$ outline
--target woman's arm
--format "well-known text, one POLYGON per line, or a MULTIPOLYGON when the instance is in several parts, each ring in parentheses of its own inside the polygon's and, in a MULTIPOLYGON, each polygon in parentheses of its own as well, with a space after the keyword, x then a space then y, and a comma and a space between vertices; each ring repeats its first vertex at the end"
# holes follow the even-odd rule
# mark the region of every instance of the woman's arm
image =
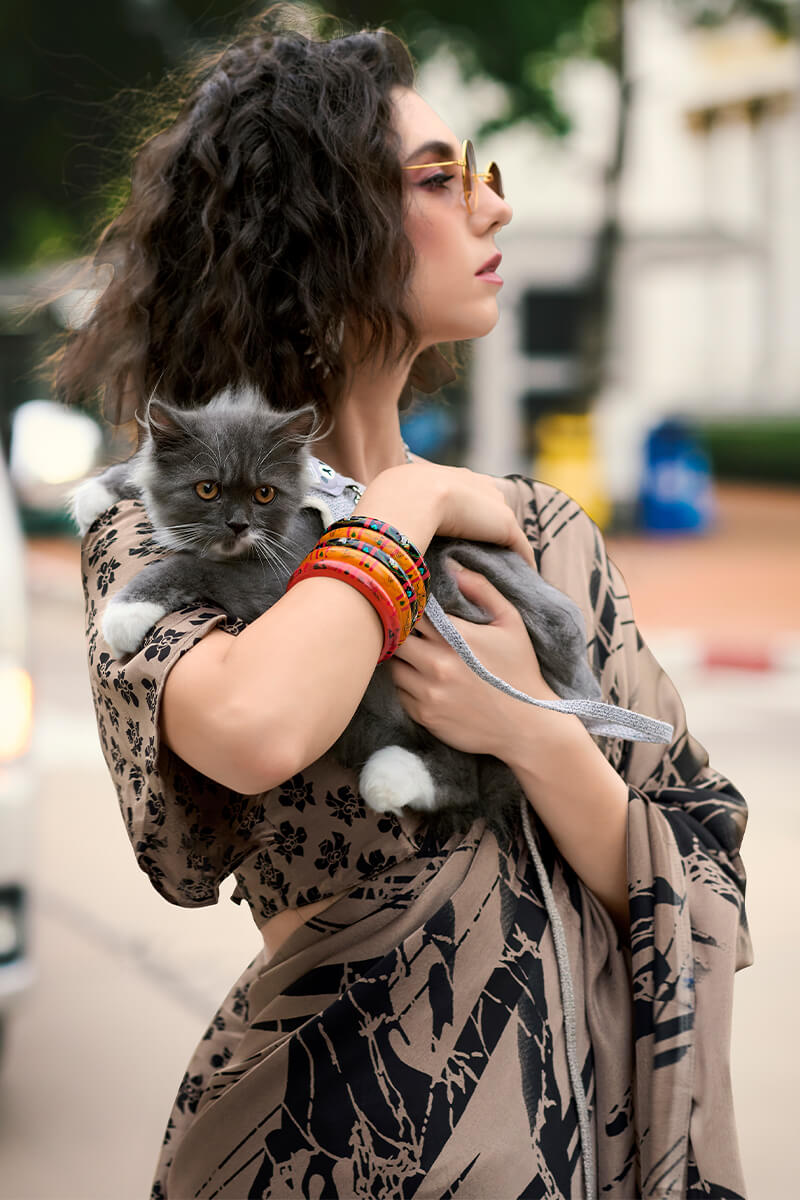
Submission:
MULTIPOLYGON (((245 794, 267 791, 323 755, 348 725, 366 690, 383 645, 383 625, 371 603, 355 589, 333 578, 303 579, 235 638, 212 632, 175 663, 165 686, 161 720, 164 739, 174 752, 208 777, 245 794)), ((366 490, 353 512, 380 517, 402 530, 423 554, 436 531, 440 515, 435 494, 401 486, 384 471, 366 490)))
MULTIPOLYGON (((161 728, 169 745, 188 762, 213 779, 244 792, 263 792, 297 773, 325 753, 347 727, 365 692, 383 645, 383 626, 371 603, 351 586, 330 577, 303 579, 233 639, 209 636, 175 665, 166 686, 161 728), (214 705, 204 703, 204 697, 214 697, 214 705)), ((490 541, 513 548, 533 563, 533 553, 496 481, 464 469, 422 463, 386 469, 371 482, 352 512, 380 518, 401 530, 424 555, 435 533, 490 541)))
POLYGON ((609 912, 621 934, 627 939, 630 929, 627 858, 628 787, 576 717, 539 709, 515 701, 518 712, 510 714, 495 754, 510 767, 561 854, 609 912))

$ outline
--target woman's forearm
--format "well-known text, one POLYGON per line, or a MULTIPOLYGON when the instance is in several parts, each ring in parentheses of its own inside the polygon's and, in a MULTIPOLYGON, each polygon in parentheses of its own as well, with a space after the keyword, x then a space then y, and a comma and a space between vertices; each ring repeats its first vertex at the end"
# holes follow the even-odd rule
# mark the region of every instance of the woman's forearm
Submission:
POLYGON ((577 717, 515 703, 518 711, 504 727, 503 742, 496 754, 510 767, 561 854, 610 913, 620 931, 627 938, 630 927, 627 880, 627 843, 628 787, 601 752, 577 717))
MULTIPOLYGON (((335 741, 352 718, 369 683, 383 644, 383 625, 371 602, 348 584, 332 577, 317 576, 301 581, 237 636, 230 639, 224 666, 229 688, 235 692, 232 708, 238 718, 240 754, 258 790, 267 790, 317 760, 335 741)), ((377 517, 401 528, 424 555, 437 529, 439 497, 431 485, 425 492, 415 492, 413 472, 388 469, 368 485, 352 513, 377 517)))

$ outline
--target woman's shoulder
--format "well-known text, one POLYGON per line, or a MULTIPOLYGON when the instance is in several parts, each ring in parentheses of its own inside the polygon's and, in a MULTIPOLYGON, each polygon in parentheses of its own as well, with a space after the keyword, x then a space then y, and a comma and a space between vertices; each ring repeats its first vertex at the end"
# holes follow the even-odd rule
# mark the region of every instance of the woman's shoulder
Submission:
POLYGON ((578 553, 581 547, 594 551, 601 536, 599 528, 579 502, 568 493, 549 483, 518 473, 510 473, 503 476, 492 476, 516 515, 521 526, 536 549, 556 554, 558 550, 571 557, 578 553))

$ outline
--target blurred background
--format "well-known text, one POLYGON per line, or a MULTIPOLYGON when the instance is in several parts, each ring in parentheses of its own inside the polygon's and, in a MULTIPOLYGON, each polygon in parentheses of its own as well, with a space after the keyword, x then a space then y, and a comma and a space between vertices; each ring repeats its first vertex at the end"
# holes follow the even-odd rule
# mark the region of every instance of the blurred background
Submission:
MULTIPOLYGON (((639 628, 684 698, 690 728, 751 804, 744 850, 755 964, 736 978, 732 1063, 742 1154, 751 1197, 785 1198, 797 1193, 789 1152, 794 1057, 784 1050, 799 962, 791 933, 800 916, 793 880, 800 846, 796 746, 800 687, 800 0, 565 0, 546 5, 527 0, 329 0, 324 11, 356 24, 383 22, 408 39, 419 64, 419 90, 460 137, 473 136, 480 170, 496 158, 515 217, 498 238, 504 282, 497 329, 472 345, 459 381, 404 415, 405 440, 424 458, 495 474, 518 472, 545 480, 573 495, 599 524, 631 592, 639 628)), ((104 5, 8 2, 0 12, 0 163, 0 644, 0 1199, 125 1200, 145 1196, 166 1118, 186 1063, 216 1006, 259 946, 258 933, 226 898, 215 908, 187 911, 166 906, 135 866, 97 742, 84 655, 79 543, 63 503, 75 480, 134 449, 129 428, 105 429, 91 411, 60 409, 35 371, 55 333, 83 321, 105 281, 79 275, 78 266, 114 202, 125 195, 140 109, 153 85, 190 50, 223 36, 260 5, 204 0, 107 0, 104 5)))

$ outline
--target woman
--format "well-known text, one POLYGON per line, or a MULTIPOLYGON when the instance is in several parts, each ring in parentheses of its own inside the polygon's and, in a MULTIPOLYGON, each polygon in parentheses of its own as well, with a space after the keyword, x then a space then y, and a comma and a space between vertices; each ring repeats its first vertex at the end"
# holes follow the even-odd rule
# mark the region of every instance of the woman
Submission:
MULTIPOLYGON (((476 820, 467 833, 436 840, 420 814, 380 815, 363 805, 355 778, 327 753, 362 698, 382 648, 384 631, 368 599, 336 578, 304 579, 247 627, 200 605, 162 619, 136 655, 116 662, 98 632, 106 599, 156 553, 139 502, 122 501, 97 519, 82 543, 89 660, 100 737, 138 862, 168 901, 187 906, 215 903, 220 881, 232 873, 264 936, 264 949, 230 991, 191 1060, 173 1108, 154 1184, 154 1197, 335 1196, 744 1196, 727 1070, 733 973, 751 960, 739 847, 746 820, 745 802, 688 732, 680 698, 638 634, 624 582, 589 516, 563 492, 518 475, 495 478, 406 457, 398 419, 415 384, 432 390, 448 372, 436 344, 485 335, 497 321, 496 237, 512 216, 495 171, 480 175, 462 162, 457 137, 413 89, 413 69, 403 43, 380 29, 325 41, 311 30, 279 33, 261 21, 196 70, 180 113, 137 155, 128 205, 106 231, 100 250, 116 271, 91 320, 64 349, 58 378, 67 398, 101 381, 111 419, 127 419, 154 387, 176 404, 200 404, 239 378, 288 410, 312 400, 330 424, 312 451, 335 471, 366 486, 354 512, 387 520, 424 552, 436 533, 511 546, 583 609, 590 657, 607 700, 673 723, 670 747, 591 737, 576 718, 521 704, 477 678, 423 616, 390 661, 393 680, 408 714, 453 747, 504 759, 524 787, 564 929, 574 985, 578 1062, 591 1122, 587 1140, 570 1083, 553 937, 520 822, 505 840, 476 820)), ((458 624, 487 668, 536 697, 551 697, 519 614, 481 575, 465 571, 461 590, 494 615, 490 625, 458 624)))

